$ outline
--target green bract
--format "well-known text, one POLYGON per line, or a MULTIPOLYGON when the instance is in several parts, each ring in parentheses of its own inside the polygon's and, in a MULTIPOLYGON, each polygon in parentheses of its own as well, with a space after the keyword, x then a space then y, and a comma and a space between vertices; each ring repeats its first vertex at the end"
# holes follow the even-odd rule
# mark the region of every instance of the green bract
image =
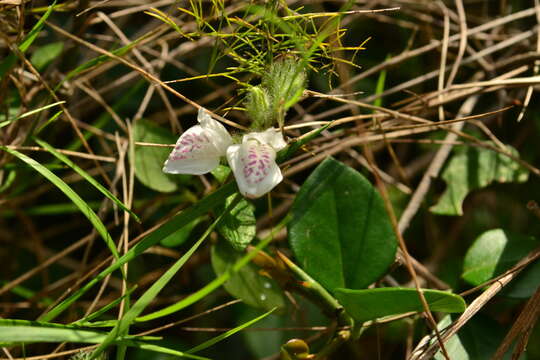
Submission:
POLYGON ((261 85, 250 88, 245 102, 246 110, 253 121, 252 128, 256 130, 262 130, 273 126, 277 123, 279 126, 283 126, 285 112, 299 100, 306 86, 306 76, 303 63, 293 59, 286 59, 273 62, 266 70, 263 75, 261 85))

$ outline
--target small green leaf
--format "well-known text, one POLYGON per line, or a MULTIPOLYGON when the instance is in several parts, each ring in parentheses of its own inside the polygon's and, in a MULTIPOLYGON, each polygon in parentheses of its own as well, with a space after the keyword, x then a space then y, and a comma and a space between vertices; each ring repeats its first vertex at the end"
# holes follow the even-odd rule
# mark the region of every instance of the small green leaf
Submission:
MULTIPOLYGON (((510 182, 525 182, 528 178, 528 171, 513 160, 502 154, 487 149, 476 147, 469 147, 454 154, 441 176, 447 184, 447 188, 440 198, 437 204, 429 209, 434 213, 442 215, 463 215, 462 204, 465 198, 470 191, 487 186, 493 182, 507 183, 510 182)), ((518 152, 509 146, 507 146, 508 150, 515 156, 519 156, 518 152)))
POLYGON ((0 193, 4 192, 7 189, 13 184, 17 176, 17 174, 15 170, 11 170, 4 172, 0 172, 0 193))
MULTIPOLYGON (((285 306, 285 302, 283 292, 273 280, 260 274, 260 268, 250 262, 238 271, 230 276, 229 280, 224 283, 225 289, 233 296, 243 301, 248 305, 265 310, 269 310, 274 308, 283 309, 285 306)), ((217 276, 224 274, 236 264, 244 255, 244 253, 236 251, 226 242, 221 241, 212 247, 211 255, 212 265, 217 276)))
POLYGON ((382 276, 394 261, 397 243, 381 197, 374 187, 358 172, 329 157, 311 174, 302 186, 296 198, 291 210, 293 216, 289 228, 290 243, 301 268, 329 291, 339 287, 356 288, 364 288, 382 276))
POLYGON ((62 51, 64 46, 64 42, 55 42, 39 47, 32 55, 30 61, 39 71, 43 69, 51 62, 57 57, 59 56, 62 51))
MULTIPOLYGON (((501 274, 514 265, 531 251, 540 245, 540 242, 535 238, 518 234, 512 233, 502 229, 494 229, 483 233, 477 238, 469 249, 464 259, 463 271, 462 275, 463 279, 475 286, 479 285, 501 274)), ((527 268, 505 290, 505 294, 512 297, 530 297, 540 283, 540 262, 536 262, 527 268)))
MULTIPOLYGON (((254 206, 243 197, 238 204, 226 215, 218 227, 219 233, 238 251, 244 250, 254 238, 256 233, 256 221, 254 213, 254 206)), ((235 196, 233 195, 227 199, 225 205, 226 207, 233 201, 235 196)))
POLYGON ((219 164, 215 169, 211 171, 211 173, 218 181, 221 184, 225 183, 228 177, 231 173, 231 169, 227 166, 219 164))
MULTIPOLYGON (((343 306, 348 314, 357 321, 362 322, 392 315, 396 315, 409 312, 418 312, 423 311, 423 307, 416 289, 412 288, 378 288, 362 290, 342 289, 335 289, 334 292, 337 299, 343 306)), ((438 290, 422 289, 427 302, 431 311, 435 311, 451 313, 464 311, 466 307, 464 300, 459 296, 455 294, 438 290)))
MULTIPOLYGON (((135 149, 135 174, 138 180, 146 186, 154 190, 161 192, 171 192, 175 191, 179 188, 178 181, 181 178, 187 176, 177 175, 171 175, 167 174, 162 171, 163 165, 172 149, 167 147, 140 146, 138 144, 135 149)), ((141 119, 135 122, 133 133, 134 141, 162 144, 172 144, 176 142, 175 136, 166 130, 147 120, 141 119)))

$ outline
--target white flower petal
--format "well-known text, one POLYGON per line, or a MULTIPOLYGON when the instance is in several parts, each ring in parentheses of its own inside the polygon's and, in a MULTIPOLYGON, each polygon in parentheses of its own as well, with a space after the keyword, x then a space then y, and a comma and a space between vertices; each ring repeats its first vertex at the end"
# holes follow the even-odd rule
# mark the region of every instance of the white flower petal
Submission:
POLYGON ((216 120, 211 117, 205 109, 201 107, 198 112, 198 121, 203 129, 204 129, 219 153, 223 156, 226 154, 226 148, 232 144, 232 139, 230 135, 222 124, 216 120))
POLYGON ((211 117, 204 108, 199 108, 197 121, 201 124, 190 128, 182 134, 178 140, 174 149, 169 156, 163 167, 163 171, 167 173, 180 174, 189 174, 198 175, 207 173, 211 171, 219 165, 220 157, 225 155, 227 147, 232 144, 232 139, 223 125, 211 117))
POLYGON ((270 145, 276 152, 286 147, 286 142, 284 141, 282 133, 278 129, 270 128, 263 132, 255 133, 257 132, 246 134, 243 139, 244 142, 249 140, 254 139, 262 143, 270 145))
POLYGON ((167 173, 180 174, 188 174, 199 175, 209 172, 219 165, 219 161, 221 154, 213 143, 208 131, 197 125, 190 128, 181 135, 176 144, 174 149, 170 154, 163 167, 163 171, 167 173))
POLYGON ((244 141, 241 145, 232 145, 227 150, 227 158, 236 179, 240 191, 245 197, 256 198, 262 196, 271 190, 282 181, 283 177, 279 168, 275 161, 276 153, 274 149, 268 144, 253 139, 244 141))

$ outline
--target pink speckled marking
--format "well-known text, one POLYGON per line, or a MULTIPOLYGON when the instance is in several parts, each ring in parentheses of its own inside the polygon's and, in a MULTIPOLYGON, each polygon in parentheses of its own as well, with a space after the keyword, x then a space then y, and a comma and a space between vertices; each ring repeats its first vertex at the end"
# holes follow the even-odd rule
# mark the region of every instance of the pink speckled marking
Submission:
POLYGON ((197 154, 202 152, 211 144, 209 139, 205 133, 200 135, 187 132, 181 136, 178 142, 173 151, 170 155, 169 160, 175 161, 178 160, 192 159, 197 156, 197 154))
POLYGON ((247 145, 247 154, 241 158, 243 165, 243 174, 247 184, 254 185, 262 182, 269 172, 270 166, 271 153, 272 149, 269 145, 263 144, 252 143, 247 145))

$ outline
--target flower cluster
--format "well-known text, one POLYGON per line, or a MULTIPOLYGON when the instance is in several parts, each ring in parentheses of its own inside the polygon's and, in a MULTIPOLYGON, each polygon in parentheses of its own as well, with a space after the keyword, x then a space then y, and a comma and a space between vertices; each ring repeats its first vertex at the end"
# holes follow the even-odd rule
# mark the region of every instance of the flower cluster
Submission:
POLYGON ((230 135, 222 124, 212 118, 204 109, 200 108, 198 114, 198 120, 199 124, 190 128, 181 135, 163 167, 163 172, 175 174, 191 174, 198 175, 207 173, 218 167, 221 156, 226 156, 237 182, 240 191, 245 197, 256 198, 262 196, 281 182, 283 178, 280 170, 275 161, 276 157, 276 152, 284 148, 286 144, 281 133, 272 128, 262 132, 254 132, 244 135, 241 144, 234 144, 230 135))

